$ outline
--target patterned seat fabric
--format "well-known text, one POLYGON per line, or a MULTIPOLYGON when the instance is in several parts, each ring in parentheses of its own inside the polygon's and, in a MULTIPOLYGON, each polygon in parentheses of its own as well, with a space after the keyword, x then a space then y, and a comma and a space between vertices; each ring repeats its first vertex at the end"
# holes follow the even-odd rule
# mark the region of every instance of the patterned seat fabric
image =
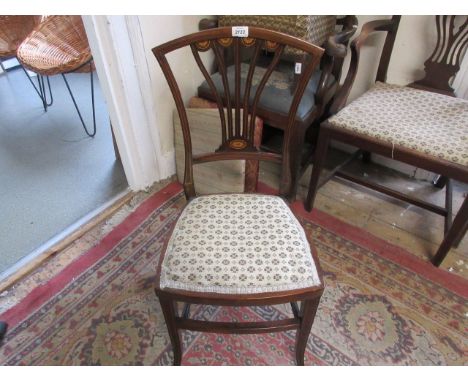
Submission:
POLYGON ((310 247, 303 229, 284 201, 280 197, 252 194, 219 194, 195 198, 186 207, 177 222, 168 244, 162 265, 160 283, 161 289, 170 288, 188 291, 233 294, 247 294, 291 290, 321 285, 310 250, 310 247))
POLYGON ((349 130, 436 157, 463 166, 468 166, 468 101, 444 95, 412 88, 377 82, 374 87, 352 102, 327 121, 333 126, 349 130))
MULTIPOLYGON (((313 44, 320 46, 325 42, 327 38, 335 32, 336 20, 336 16, 330 15, 238 15, 224 15, 219 17, 218 23, 220 27, 225 26, 252 26, 264 28, 280 32, 294 36, 307 41, 313 44)), ((300 52, 288 46, 285 51, 285 55, 291 59, 294 60, 300 52)))

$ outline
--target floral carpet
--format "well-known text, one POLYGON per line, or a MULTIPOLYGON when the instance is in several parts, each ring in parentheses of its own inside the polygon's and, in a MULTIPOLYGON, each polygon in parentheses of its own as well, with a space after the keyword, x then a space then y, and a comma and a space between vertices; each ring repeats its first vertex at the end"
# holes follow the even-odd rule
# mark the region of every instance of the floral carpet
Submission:
MULTIPOLYGON (((0 365, 168 365, 172 363, 172 352, 161 309, 153 291, 156 265, 169 231, 186 202, 179 184, 173 183, 145 201, 95 247, 83 254, 56 276, 34 290, 18 304, 1 315, 0 320, 8 321, 9 329, 0 349, 0 365)), ((462 365, 468 363, 467 312, 468 282, 460 277, 436 268, 405 251, 344 223, 319 211, 306 213, 298 202, 291 207, 312 239, 324 272, 325 288, 306 351, 306 365, 462 365)), ((183 365, 293 365, 295 331, 257 335, 226 335, 183 331, 183 365)), ((272 307, 232 308, 208 306, 194 306, 191 314, 196 318, 224 321, 278 319, 293 316, 288 306, 280 305, 272 307)))

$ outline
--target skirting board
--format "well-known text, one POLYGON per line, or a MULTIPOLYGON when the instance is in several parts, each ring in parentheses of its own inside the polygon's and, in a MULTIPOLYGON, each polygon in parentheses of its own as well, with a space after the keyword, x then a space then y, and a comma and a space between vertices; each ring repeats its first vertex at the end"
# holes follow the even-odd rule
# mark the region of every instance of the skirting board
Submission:
POLYGON ((131 199, 134 193, 130 189, 126 189, 101 206, 86 215, 43 244, 35 250, 21 259, 11 267, 0 274, 0 292, 8 288, 18 280, 31 272, 50 256, 62 250, 87 232, 95 226, 107 218, 119 208, 131 199))

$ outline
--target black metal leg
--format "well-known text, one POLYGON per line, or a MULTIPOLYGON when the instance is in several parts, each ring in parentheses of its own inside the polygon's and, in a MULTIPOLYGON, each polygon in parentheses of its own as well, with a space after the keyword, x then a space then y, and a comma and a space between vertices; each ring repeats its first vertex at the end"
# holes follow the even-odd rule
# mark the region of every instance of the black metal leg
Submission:
POLYGON ((38 85, 35 84, 27 72, 25 68, 21 65, 21 67, 23 71, 41 100, 43 105, 44 111, 47 111, 47 107, 51 106, 53 103, 53 97, 49 78, 47 75, 47 83, 49 90, 49 97, 50 101, 48 102, 47 100, 44 80, 42 75, 38 74, 37 75, 37 79, 38 85))
POLYGON ((305 132, 305 128, 300 128, 302 129, 298 129, 292 138, 294 150, 291 151, 296 154, 291 155, 291 183, 289 192, 288 197, 289 202, 293 202, 296 197, 300 179, 302 159, 304 144, 305 132))
POLYGON ((91 91, 92 106, 93 118, 93 129, 92 133, 89 132, 87 127, 84 121, 75 99, 68 82, 64 73, 62 76, 65 82, 67 88, 72 99, 74 105, 86 134, 91 137, 94 137, 96 133, 96 125, 95 108, 94 87, 93 74, 92 65, 90 62, 90 69, 91 91))
POLYGON ((53 104, 53 98, 51 90, 49 77, 47 75, 47 82, 49 89, 49 96, 50 102, 47 101, 46 88, 44 80, 44 76, 37 74, 37 78, 40 92, 40 97, 43 103, 44 111, 47 111, 47 108, 53 104))

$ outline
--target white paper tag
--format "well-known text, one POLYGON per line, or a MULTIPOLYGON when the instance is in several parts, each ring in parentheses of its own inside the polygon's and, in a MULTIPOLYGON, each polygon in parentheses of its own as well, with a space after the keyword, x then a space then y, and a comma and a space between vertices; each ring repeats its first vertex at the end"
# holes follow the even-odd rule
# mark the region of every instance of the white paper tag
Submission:
POLYGON ((302 63, 298 62, 296 62, 295 65, 295 74, 301 74, 302 70, 302 63))
POLYGON ((249 33, 249 27, 247 26, 233 26, 232 29, 232 36, 235 37, 248 37, 249 33))

